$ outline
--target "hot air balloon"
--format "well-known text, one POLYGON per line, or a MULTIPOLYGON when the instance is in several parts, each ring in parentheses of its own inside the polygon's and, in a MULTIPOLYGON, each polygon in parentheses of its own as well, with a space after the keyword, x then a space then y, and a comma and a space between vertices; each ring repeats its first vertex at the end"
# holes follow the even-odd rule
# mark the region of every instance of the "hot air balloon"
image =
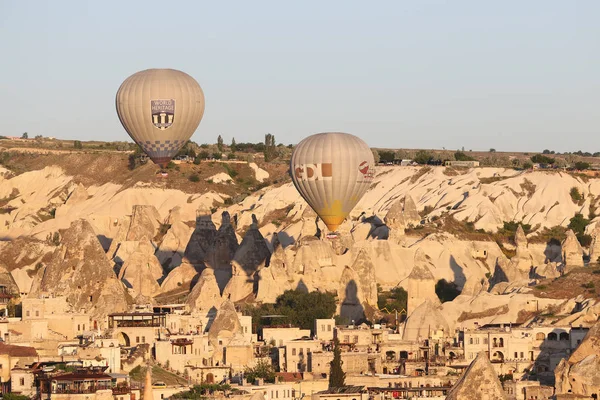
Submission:
POLYGON ((181 71, 170 69, 148 69, 134 74, 127 78, 121 85, 116 94, 116 110, 123 127, 154 163, 164 168, 177 153, 187 142, 197 128, 203 116, 205 105, 204 94, 199 84, 189 75, 181 71))
POLYGON ((290 175, 295 186, 301 195, 314 210, 326 225, 330 232, 334 232, 360 200, 368 189, 374 175, 374 158, 369 146, 362 140, 354 135, 343 133, 320 133, 308 137, 301 141, 294 150, 290 162, 290 175))

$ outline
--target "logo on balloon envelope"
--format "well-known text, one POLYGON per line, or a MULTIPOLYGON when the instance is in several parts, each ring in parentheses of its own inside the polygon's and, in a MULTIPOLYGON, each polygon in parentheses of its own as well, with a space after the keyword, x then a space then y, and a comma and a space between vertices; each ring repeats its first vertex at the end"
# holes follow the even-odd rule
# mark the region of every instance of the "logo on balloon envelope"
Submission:
POLYGON ((294 174, 297 179, 307 181, 328 180, 332 179, 332 163, 317 163, 315 164, 299 164, 294 166, 294 174))
POLYGON ((155 127, 161 130, 164 130, 168 128, 172 125, 174 120, 175 106, 175 99, 162 99, 160 100, 151 100, 151 110, 152 122, 155 127))
POLYGON ((368 161, 364 161, 359 164, 358 169, 365 179, 370 179, 372 178, 374 174, 374 170, 370 167, 368 161))

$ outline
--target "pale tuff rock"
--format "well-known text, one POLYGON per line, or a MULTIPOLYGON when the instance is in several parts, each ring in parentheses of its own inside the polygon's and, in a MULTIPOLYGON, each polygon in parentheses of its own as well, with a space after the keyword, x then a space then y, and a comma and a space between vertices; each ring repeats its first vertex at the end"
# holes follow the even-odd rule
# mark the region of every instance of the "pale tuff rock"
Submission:
POLYGON ((233 182, 233 180, 230 175, 224 172, 222 172, 214 175, 210 177, 205 179, 207 181, 211 181, 216 184, 221 183, 228 183, 233 182))
POLYGON ((413 198, 409 193, 405 196, 403 212, 405 221, 408 227, 415 226, 419 224, 421 220, 421 218, 418 212, 416 204, 413 198))
POLYGON ((182 222, 180 214, 180 207, 176 207, 169 213, 168 224, 170 227, 161 242, 157 254, 157 256, 161 264, 164 265, 170 269, 181 264, 183 255, 189 242, 192 232, 189 226, 182 222))
POLYGON ((527 280, 529 276, 529 270, 525 272, 519 269, 516 264, 512 260, 508 261, 503 257, 498 257, 492 279, 490 280, 490 284, 493 286, 503 282, 511 283, 520 281, 527 280))
POLYGON ((138 250, 131 254, 120 270, 119 279, 124 282, 127 287, 132 289, 136 294, 151 298, 160 293, 161 289, 157 281, 163 277, 163 269, 158 259, 152 254, 148 254, 141 245, 138 250))
MULTIPOLYGON (((120 218, 115 219, 113 223, 116 227, 116 233, 112 239, 109 249, 106 254, 109 260, 113 260, 121 243, 126 241, 127 235, 131 221, 131 216, 125 216, 120 218)), ((119 261, 122 263, 124 260, 119 261)))
POLYGON ((463 374, 447 395, 446 400, 509 400, 504 391, 495 371, 485 352, 480 352, 463 374))
POLYGON ((528 274, 533 264, 533 259, 531 253, 528 248, 528 243, 523 229, 521 225, 519 225, 516 232, 515 236, 516 250, 516 254, 511 260, 511 262, 515 268, 524 273, 528 274))
POLYGON ((352 270, 356 273, 358 280, 357 282, 361 288, 364 295, 363 301, 373 306, 377 305, 377 287, 375 273, 375 268, 366 249, 362 248, 359 252, 352 266, 352 270))
POLYGON ((89 312, 95 317, 100 317, 112 312, 123 312, 127 310, 128 304, 124 286, 117 278, 90 224, 84 220, 77 220, 71 224, 70 228, 61 232, 62 241, 59 247, 55 250, 48 265, 38 272, 39 292, 29 294, 36 297, 43 293, 61 294, 67 298, 67 302, 74 310, 89 312))
POLYGON ((560 275, 560 271, 559 264, 555 262, 551 262, 535 267, 533 267, 530 273, 530 277, 533 279, 549 279, 558 278, 560 275))
POLYGON ((202 208, 197 211, 196 218, 196 226, 186 247, 184 254, 186 259, 193 265, 203 265, 206 256, 215 244, 217 234, 217 230, 212 220, 210 209, 202 208))
POLYGON ((67 199, 65 204, 68 206, 74 205, 86 201, 89 197, 89 195, 85 187, 80 183, 75 186, 75 187, 73 191, 72 191, 67 199))
POLYGON ((563 359, 555 369, 556 389, 556 394, 563 394, 570 393, 584 397, 591 397, 592 394, 597 394, 600 390, 600 323, 596 321, 596 324, 590 329, 582 342, 571 355, 568 360, 563 359))
POLYGON ((372 224, 368 222, 362 221, 354 226, 351 231, 352 239, 355 241, 360 241, 369 239, 373 228, 372 224))
POLYGON ((208 331, 208 338, 209 342, 214 348, 214 356, 218 361, 222 360, 223 350, 233 338, 236 333, 243 333, 240 321, 238 315, 232 302, 225 300, 221 305, 208 331))
POLYGON ((565 266, 565 270, 562 272, 567 272, 568 269, 575 267, 584 267, 583 256, 583 250, 575 234, 572 230, 568 230, 566 239, 562 243, 562 250, 563 262, 565 266))
POLYGON ((258 229, 256 218, 253 218, 253 222, 244 237, 232 260, 232 276, 223 292, 223 297, 234 302, 241 300, 254 293, 255 273, 261 268, 269 265, 271 255, 264 238, 258 229))
POLYGON ((428 300, 439 304, 439 300, 435 292, 435 278, 431 271, 435 267, 429 258, 420 247, 416 251, 414 257, 414 266, 408 277, 399 284, 408 291, 407 310, 408 317, 419 305, 428 300))
POLYGON ((218 310, 222 303, 222 299, 215 275, 213 269, 206 268, 202 272, 198 281, 193 287, 187 299, 186 303, 192 311, 201 312, 208 312, 214 308, 218 310))
POLYGON ((347 265, 343 270, 337 292, 338 298, 339 300, 337 313, 350 321, 354 320, 357 321, 363 319, 365 309, 362 304, 366 303, 364 294, 359 284, 359 278, 355 271, 347 265))
POLYGON ((445 336, 450 336, 450 328, 443 314, 438 301, 434 302, 426 300, 417 307, 410 315, 405 322, 403 332, 403 340, 408 340, 415 341, 427 338, 436 331, 443 331, 445 336))
POLYGON ((253 215, 253 223, 245 234, 243 239, 233 258, 233 262, 238 270, 240 268, 249 276, 258 270, 260 266, 265 264, 268 265, 271 254, 267 246, 264 238, 258 228, 258 224, 256 219, 253 215))
POLYGON ((268 267, 263 268, 258 271, 258 289, 256 297, 256 302, 269 303, 274 303, 278 295, 286 290, 293 289, 293 280, 291 275, 288 271, 288 268, 291 268, 292 262, 289 258, 287 250, 280 246, 275 246, 274 252, 271 256, 270 263, 268 267))
POLYGON ((15 280, 9 271, 0 263, 0 285, 6 286, 7 289, 9 293, 14 293, 16 294, 20 292, 19 288, 15 280))
POLYGON ((300 234, 299 239, 314 237, 320 235, 323 231, 319 223, 320 221, 315 211, 308 205, 303 212, 301 217, 301 221, 302 225, 300 234))
POLYGON ((389 209, 384 219, 386 225, 390 228, 389 239, 397 243, 401 242, 405 229, 409 227, 418 225, 420 223, 421 219, 414 201, 411 195, 407 194, 403 200, 396 200, 389 209))
POLYGON ((122 241, 118 246, 112 259, 118 266, 124 264, 129 258, 133 253, 137 252, 142 253, 148 255, 154 255, 155 249, 151 242, 147 241, 140 242, 138 241, 122 241))
POLYGON ((0 241, 0 270, 2 270, 3 282, 15 293, 29 293, 33 280, 32 275, 51 258, 52 252, 55 248, 41 241, 30 238, 22 237, 7 241, 0 241), (10 277, 5 275, 10 273, 10 277))
POLYGON ((222 220, 221 225, 216 233, 214 245, 207 253, 205 257, 205 263, 210 267, 216 270, 224 270, 230 273, 231 269, 231 265, 230 264, 239 246, 237 236, 231 222, 230 214, 226 211, 222 213, 222 220))
POLYGON ((133 205, 131 221, 126 237, 126 240, 133 241, 131 240, 142 241, 152 241, 158 232, 161 223, 160 222, 161 218, 157 210, 154 206, 142 205, 133 205))
POLYGON ((269 178, 269 173, 266 171, 262 169, 255 163, 251 162, 252 163, 248 163, 249 167, 253 169, 255 175, 255 179, 259 182, 263 182, 267 179, 269 178))
POLYGON ((600 222, 595 225, 594 229, 591 234, 592 238, 592 242, 590 248, 590 262, 595 263, 599 262, 600 258, 600 222))
POLYGON ((194 266, 184 261, 183 263, 175 268, 171 271, 169 273, 164 280, 161 285, 161 289, 163 293, 165 293, 177 289, 186 284, 191 283, 194 278, 198 273, 198 272, 194 266))

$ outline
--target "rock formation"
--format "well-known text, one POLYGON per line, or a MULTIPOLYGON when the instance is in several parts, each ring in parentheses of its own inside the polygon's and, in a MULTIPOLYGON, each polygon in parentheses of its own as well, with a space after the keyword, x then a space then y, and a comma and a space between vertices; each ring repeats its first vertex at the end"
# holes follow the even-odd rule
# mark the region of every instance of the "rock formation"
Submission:
POLYGON ((207 313, 213 309, 218 310, 222 303, 222 300, 218 284, 213 269, 207 268, 202 271, 199 279, 193 287, 187 299, 186 303, 193 312, 198 312, 207 313))
POLYGON ((377 290, 377 286, 375 274, 375 267, 366 249, 359 249, 358 255, 352 265, 352 269, 356 274, 358 280, 358 284, 362 290, 364 297, 363 301, 372 306, 376 306, 378 297, 377 290))
POLYGON ((269 265, 271 255, 264 238, 258 229, 258 225, 255 217, 253 215, 253 222, 244 237, 232 260, 232 276, 223 292, 223 297, 231 301, 235 302, 243 299, 255 292, 255 275, 260 268, 269 265))
POLYGON ((570 269, 576 267, 584 267, 583 256, 583 250, 575 234, 572 230, 569 230, 565 239, 562 243, 562 251, 563 263, 565 267, 562 273, 566 273, 570 269))
POLYGON ((450 336, 450 330, 449 325, 442 313, 439 303, 426 300, 417 307, 417 309, 412 312, 405 322, 403 332, 403 340, 411 340, 416 341, 428 338, 431 333, 442 330, 445 336, 450 336))
POLYGON ((61 232, 61 243, 54 252, 49 263, 39 271, 36 277, 38 292, 29 294, 36 297, 44 293, 48 294, 65 296, 69 305, 76 311, 85 311, 98 318, 113 312, 125 312, 128 306, 127 296, 123 284, 117 279, 100 243, 88 221, 78 220, 73 222, 69 228, 61 232))
POLYGON ((223 348, 227 346, 227 345, 237 333, 243 333, 240 321, 238 315, 232 302, 225 300, 221 305, 208 331, 208 338, 209 342, 214 348, 213 357, 215 360, 221 362, 223 357, 223 348))
POLYGON ((419 224, 421 220, 421 218, 418 212, 416 204, 414 200, 410 194, 406 194, 404 201, 404 209, 403 207, 404 220, 408 227, 415 226, 419 224))
MULTIPOLYGON (((124 282, 127 287, 132 289, 138 295, 150 298, 156 296, 160 291, 160 287, 157 281, 163 277, 163 269, 159 261, 152 253, 148 254, 147 250, 144 249, 144 244, 135 251, 134 251, 120 269, 119 279, 124 282)), ((143 242, 149 244, 148 242, 143 242)))
POLYGON ((485 352, 480 352, 463 374, 447 395, 446 400, 509 400, 506 395, 499 380, 497 374, 487 356, 485 352))
POLYGON ((597 222, 591 235, 592 237, 592 242, 590 248, 590 263, 600 263, 600 222, 597 222))
POLYGON ((148 241, 152 242, 158 231, 161 224, 160 221, 160 215, 154 206, 142 205, 134 205, 132 211, 131 223, 130 223, 125 240, 132 241, 148 241))
POLYGON ((180 207, 177 206, 171 210, 167 222, 169 228, 166 233, 161 242, 157 253, 157 257, 162 265, 164 265, 166 269, 171 269, 181 264, 183 256, 191 236, 191 230, 181 219, 180 207))
POLYGON ((293 277, 289 270, 292 264, 285 249, 281 246, 275 246, 275 250, 271 257, 269 266, 258 270, 258 288, 256 300, 263 303, 274 303, 277 297, 286 290, 293 289, 293 277))
POLYGON ((419 305, 427 300, 434 302, 440 302, 435 292, 435 287, 436 281, 434 276, 431 271, 434 267, 430 259, 421 248, 416 250, 414 257, 414 266, 408 277, 399 284, 408 291, 407 310, 408 317, 419 305))
POLYGON ((556 394, 570 394, 588 398, 600 391, 600 322, 597 322, 588 332, 584 339, 581 343, 568 359, 563 359, 558 365, 555 370, 556 390, 556 394))
POLYGON ((316 236, 320 236, 322 232, 318 222, 318 217, 316 213, 310 206, 306 206, 306 207, 302 214, 301 219, 302 224, 300 233, 299 240, 316 236))
POLYGON ((384 218, 384 222, 390 228, 389 236, 389 240, 398 243, 402 240, 405 229, 409 227, 418 225, 420 223, 421 219, 414 201, 411 195, 407 194, 402 200, 396 200, 392 205, 384 218))
POLYGON ((511 262, 514 266, 518 270, 526 274, 528 274, 533 264, 533 259, 531 253, 528 248, 528 242, 526 236, 522 227, 522 225, 519 225, 515 234, 516 254, 512 259, 511 257, 511 262))
POLYGON ((164 293, 184 287, 189 286, 198 273, 197 269, 192 265, 184 261, 182 264, 175 268, 170 272, 168 274, 161 284, 161 291, 164 293))
POLYGON ((215 237, 214 246, 207 253, 205 257, 205 263, 210 267, 216 270, 223 270, 231 273, 231 268, 230 264, 239 246, 237 237, 231 222, 230 214, 226 211, 222 213, 222 220, 221 225, 218 230, 215 237))
POLYGON ((76 185, 74 189, 69 196, 65 204, 69 206, 77 204, 82 202, 88 199, 89 195, 85 187, 80 183, 76 185))
POLYGON ((200 208, 196 214, 196 225, 185 250, 184 254, 189 263, 198 266, 203 264, 206 256, 215 244, 215 240, 217 235, 217 231, 211 217, 211 212, 206 208, 200 208))

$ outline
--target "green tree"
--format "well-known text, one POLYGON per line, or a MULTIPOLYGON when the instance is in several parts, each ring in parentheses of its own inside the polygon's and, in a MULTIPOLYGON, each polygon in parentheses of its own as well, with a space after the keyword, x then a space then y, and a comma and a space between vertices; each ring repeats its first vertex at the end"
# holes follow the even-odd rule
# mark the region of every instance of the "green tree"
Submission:
POLYGON ((237 151, 237 145, 235 139, 236 138, 232 138, 232 141, 230 146, 230 150, 233 154, 234 153, 237 151))
POLYGON ((555 163, 555 159, 541 154, 536 154, 530 158, 533 163, 544 164, 553 164, 555 163))
POLYGON ((77 140, 75 140, 73 145, 75 149, 82 149, 83 147, 81 141, 77 140))
POLYGON ((30 400, 30 397, 24 395, 20 395, 11 393, 7 393, 3 395, 3 400, 30 400))
POLYGON ((467 155, 464 152, 458 151, 456 153, 455 151, 454 157, 456 161, 475 161, 475 158, 472 157, 467 155))
POLYGON ((128 166, 130 170, 134 170, 136 168, 141 165, 141 157, 143 152, 140 146, 136 144, 133 153, 129 154, 128 161, 128 166))
POLYGON ((24 132, 21 137, 23 139, 28 139, 28 133, 26 132, 24 132))
POLYGON ((415 155, 414 160, 416 163, 421 164, 427 164, 431 159, 432 161, 433 157, 431 153, 424 150, 419 150, 415 155))
POLYGON ((221 136, 222 135, 219 135, 217 141, 217 147, 220 153, 221 152, 223 151, 223 140, 221 136))
POLYGON ((379 155, 380 161, 385 163, 392 162, 394 161, 395 157, 395 153, 392 151, 378 151, 379 155))
POLYGON ((341 350, 339 344, 339 340, 335 336, 334 341, 333 359, 330 363, 329 384, 329 389, 337 388, 341 388, 345 386, 345 377, 346 375, 342 368, 343 362, 341 359, 341 350))
POLYGON ((210 155, 208 151, 204 150, 201 151, 200 152, 198 156, 201 158, 199 159, 207 159, 209 156, 210 155))
POLYGON ((275 136, 269 133, 265 135, 264 149, 263 154, 264 152, 264 160, 267 162, 272 161, 275 157, 276 153, 275 136))
POLYGON ((389 291, 380 291, 380 287, 378 287, 378 307, 381 311, 385 308, 389 311, 401 311, 406 310, 407 304, 408 294, 404 288, 398 285, 389 291))
POLYGON ((248 383, 252 383, 258 378, 262 378, 265 382, 270 383, 275 383, 276 373, 271 362, 270 362, 261 358, 253 368, 246 367, 244 374, 245 379, 248 383))
POLYGON ((212 155, 212 157, 216 160, 221 160, 222 158, 222 153, 220 152, 214 152, 212 155))
POLYGON ((574 166, 576 170, 586 170, 590 168, 590 164, 586 162, 578 161, 580 162, 576 162, 574 166))

